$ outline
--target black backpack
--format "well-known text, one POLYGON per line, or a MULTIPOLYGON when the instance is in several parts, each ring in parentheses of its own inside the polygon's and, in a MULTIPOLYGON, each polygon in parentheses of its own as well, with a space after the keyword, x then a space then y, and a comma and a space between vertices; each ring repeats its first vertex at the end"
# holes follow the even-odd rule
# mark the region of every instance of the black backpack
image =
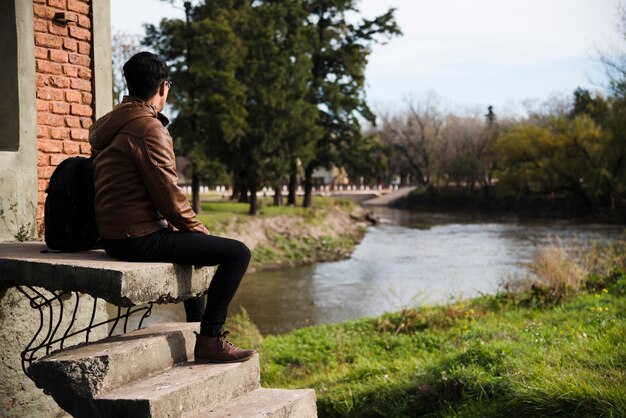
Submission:
POLYGON ((93 177, 93 158, 73 157, 62 161, 52 174, 46 193, 44 220, 46 244, 50 249, 67 252, 74 252, 92 249, 96 246, 99 237, 95 220, 95 212, 94 205, 95 193, 93 177))

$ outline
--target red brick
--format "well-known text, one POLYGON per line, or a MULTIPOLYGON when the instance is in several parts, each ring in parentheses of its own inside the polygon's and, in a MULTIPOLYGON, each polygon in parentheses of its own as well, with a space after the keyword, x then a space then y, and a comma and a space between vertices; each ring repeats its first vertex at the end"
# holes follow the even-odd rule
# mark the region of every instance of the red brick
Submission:
POLYGON ((41 87, 45 87, 50 85, 49 78, 49 76, 41 74, 36 74, 36 85, 38 88, 41 87))
POLYGON ((33 0, 34 3, 45 4, 46 2, 46 0, 33 0))
POLYGON ((66 4, 66 0, 48 0, 48 5, 52 7, 55 7, 61 9, 66 9, 67 5, 66 4))
POLYGON ((48 25, 46 20, 39 18, 35 18, 34 21, 34 31, 37 32, 47 33, 48 31, 48 25))
POLYGON ((68 36, 68 27, 64 24, 59 24, 53 21, 49 24, 48 28, 48 32, 55 35, 66 37, 68 36))
POLYGON ((42 89, 37 89, 37 98, 45 100, 62 101, 63 99, 63 91, 57 89, 49 88, 40 88, 42 89))
POLYGON ((70 53, 68 56, 69 57, 69 61, 71 64, 78 65, 86 67, 90 67, 91 61, 91 59, 86 55, 70 53))
POLYGON ((82 99, 82 96, 80 92, 72 90, 69 90, 65 91, 65 98, 67 102, 72 103, 80 103, 82 99))
MULTIPOLYGON (((42 213, 45 200, 46 194, 42 192, 38 192, 38 203, 42 208, 42 213)), ((49 183, 49 179, 40 179, 40 181, 44 181, 47 185, 49 183)), ((42 228, 42 232, 44 227, 43 225, 42 225, 38 225, 38 227, 42 228)), ((43 221, 43 212, 42 214, 42 223, 43 221)))
POLYGON ((65 77, 59 76, 50 76, 50 84, 51 86, 64 89, 70 87, 71 81, 73 81, 74 80, 65 77))
POLYGON ((78 67, 68 64, 64 64, 63 67, 63 71, 66 76, 71 77, 77 77, 78 75, 78 67))
POLYGON ((89 129, 92 125, 93 124, 93 120, 90 118, 81 118, 81 126, 86 129, 89 129))
POLYGON ((38 192, 42 192, 45 191, 48 185, 48 182, 40 180, 38 182, 38 192))
POLYGON ((54 11, 50 9, 44 5, 35 4, 33 7, 34 16, 43 18, 47 20, 51 18, 54 14, 54 11))
POLYGON ((48 50, 47 48, 39 47, 35 47, 35 58, 38 59, 47 59, 48 57, 48 50))
POLYGON ((72 89, 74 89, 86 91, 91 91, 91 82, 87 80, 77 79, 71 79, 71 85, 72 89))
POLYGON ((59 153, 63 149, 64 145, 63 141, 45 139, 41 139, 38 143, 38 151, 46 153, 59 153))
POLYGON ((91 69, 83 67, 78 67, 78 77, 82 78, 83 79, 91 79, 92 74, 91 69))
POLYGON ((52 113, 59 114, 68 114, 70 109, 70 105, 68 103, 58 102, 53 102, 51 106, 51 109, 52 113))
POLYGON ((84 129, 71 129, 71 134, 70 132, 71 139, 76 140, 87 140, 88 138, 88 130, 84 129))
POLYGON ((69 29, 69 33, 71 37, 77 39, 87 41, 91 40, 91 33, 89 30, 75 26, 70 26, 69 29))
POLYGON ((61 128, 51 128, 51 138, 54 139, 63 140, 67 140, 70 138, 70 134, 69 129, 64 127, 59 127, 61 128))
POLYGON ((65 155, 61 154, 57 154, 55 155, 51 155, 49 164, 52 166, 58 166, 61 162, 67 158, 69 158, 65 155))
POLYGON ((47 101, 43 100, 37 100, 37 104, 36 107, 38 112, 45 112, 49 110, 49 104, 47 101))
POLYGON ((63 48, 69 51, 76 52, 78 49, 78 43, 77 41, 72 39, 67 38, 63 40, 63 48))
POLYGON ((62 63, 67 62, 68 58, 68 56, 67 52, 62 50, 56 49, 51 49, 50 52, 50 61, 58 62, 62 63))
POLYGON ((80 148, 80 144, 77 142, 65 141, 67 142, 63 142, 63 152, 70 155, 74 155, 79 153, 80 148))
MULTIPOLYGON (((38 167, 38 178, 41 179, 49 179, 54 171, 56 167, 50 166, 47 166, 43 167, 38 167)), ((45 194, 43 193, 39 193, 39 200, 40 202, 45 200, 45 194)))
POLYGON ((46 166, 49 165, 50 161, 50 159, 48 155, 46 154, 40 154, 42 153, 38 154, 38 167, 46 166))
POLYGON ((89 143, 81 143, 80 146, 80 150, 81 154, 87 155, 87 156, 91 155, 91 147, 89 143))
POLYGON ((38 126, 37 129, 37 138, 49 138, 49 134, 50 128, 46 126, 38 126))
POLYGON ((91 28, 91 21, 88 16, 80 15, 78 17, 78 24, 79 26, 87 29, 91 28))
POLYGON ((38 46, 59 49, 63 46, 63 40, 57 36, 43 33, 35 33, 35 45, 38 46))
POLYGON ((84 92, 82 95, 82 100, 83 104, 90 105, 92 104, 92 94, 90 93, 84 92))
POLYGON ((89 5, 83 2, 82 2, 75 0, 68 0, 68 6, 67 4, 68 9, 79 13, 85 14, 89 14, 90 10, 89 9, 89 5))
POLYGON ((63 126, 63 117, 59 115, 56 115, 44 113, 39 113, 37 116, 37 123, 40 125, 45 125, 55 127, 59 127, 63 126))
POLYGON ((85 55, 90 55, 91 49, 91 45, 87 42, 79 42, 78 45, 78 52, 85 55))
POLYGON ((92 114, 92 110, 90 106, 83 105, 77 104, 72 104, 71 107, 71 113, 72 115, 81 116, 91 116, 92 114))
POLYGON ((44 60, 36 60, 36 71, 40 73, 58 75, 62 75, 62 68, 60 64, 44 60))
POLYGON ((73 128, 79 128, 81 127, 81 123, 80 118, 73 116, 66 116, 65 118, 65 122, 68 127, 73 128))

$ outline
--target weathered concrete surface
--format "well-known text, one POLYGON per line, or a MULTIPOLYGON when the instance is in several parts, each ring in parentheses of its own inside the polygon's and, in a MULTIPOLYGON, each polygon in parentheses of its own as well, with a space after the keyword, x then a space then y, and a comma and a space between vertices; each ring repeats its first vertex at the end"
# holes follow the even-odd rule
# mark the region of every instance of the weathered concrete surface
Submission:
POLYGON ((35 223, 38 194, 38 176, 37 125, 36 102, 35 49, 33 40, 34 22, 32 1, 4 0, 0 2, 0 48, 0 89, 2 96, 0 103, 0 242, 11 240, 20 232, 29 235, 37 233, 35 223))
POLYGON ((0 243, 0 281, 8 281, 18 284, 37 286, 52 290, 71 290, 89 294, 119 306, 129 306, 152 302, 163 303, 176 302, 206 293, 216 267, 197 267, 167 263, 146 263, 124 262, 113 259, 102 250, 98 250, 75 253, 40 253, 48 248, 42 243, 0 243))
POLYGON ((71 389, 72 396, 93 398, 101 395, 105 392, 117 389, 128 383, 154 374, 170 367, 177 363, 185 362, 193 358, 195 339, 193 332, 199 330, 199 323, 162 323, 150 327, 60 351, 45 357, 34 363, 29 370, 41 386, 48 389, 54 397, 60 383, 71 389))
POLYGON ((214 406, 251 391, 259 387, 259 361, 257 356, 244 363, 224 364, 198 364, 187 362, 192 359, 195 340, 193 333, 200 324, 174 323, 163 323, 137 331, 54 353, 33 364, 29 370, 41 386, 50 392, 59 405, 76 417, 172 417, 214 406))
POLYGON ((225 417, 236 418, 312 418, 317 417, 315 391, 311 389, 295 390, 259 388, 226 404, 216 408, 205 410, 199 413, 191 415, 185 418, 221 418, 225 417))
POLYGON ((259 360, 257 355, 245 362, 226 364, 206 364, 186 363, 180 364, 158 375, 134 382, 121 388, 98 397, 96 405, 101 416, 110 417, 130 416, 135 417, 179 417, 206 408, 217 406, 247 393, 259 387, 259 360))
MULTIPOLYGON (((7 282, 0 282, 0 417, 13 418, 25 418, 60 417, 66 415, 50 396, 45 395, 22 371, 20 353, 26 346, 34 335, 39 325, 39 312, 31 308, 27 299, 13 287, 7 287, 7 282)), ((85 327, 89 322, 93 305, 93 299, 86 295, 82 295, 73 329, 85 327)), ((107 320, 106 303, 102 301, 97 305, 95 321, 107 320)), ((93 340, 105 337, 107 331, 106 327, 92 331, 90 338, 93 340)), ((84 340, 84 335, 79 335, 71 338, 66 343, 66 347, 84 340)), ((73 310, 75 301, 71 299, 64 301, 66 309, 73 310)), ((62 322, 62 328, 69 325, 70 315, 62 322)), ((47 329, 47 322, 44 322, 44 329, 47 329)))
POLYGON ((48 391, 61 406, 75 417, 152 417, 222 417, 226 416, 316 418, 315 392, 311 390, 272 390, 260 388, 259 355, 243 363, 219 364, 196 364, 192 362, 195 339, 193 332, 200 324, 174 323, 162 323, 148 328, 57 352, 43 358, 33 364, 29 370, 44 389, 48 391))

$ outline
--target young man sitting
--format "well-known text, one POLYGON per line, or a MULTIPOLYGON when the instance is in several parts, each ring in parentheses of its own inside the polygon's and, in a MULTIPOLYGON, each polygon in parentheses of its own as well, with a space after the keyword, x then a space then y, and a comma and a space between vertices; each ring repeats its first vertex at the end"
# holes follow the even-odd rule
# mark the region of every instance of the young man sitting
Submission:
POLYGON ((236 347, 227 341, 223 326, 226 319, 228 307, 246 271, 251 255, 249 249, 241 242, 211 235, 190 207, 187 197, 177 185, 178 180, 172 140, 167 129, 168 119, 161 114, 171 87, 166 63, 160 56, 147 52, 140 52, 126 62, 123 69, 129 93, 112 111, 95 122, 90 131, 89 139, 94 157, 95 205, 96 221, 105 251, 112 257, 125 261, 166 262, 205 266, 220 265, 208 289, 206 311, 202 299, 194 298, 185 302, 187 321, 201 321, 200 333, 196 335, 195 361, 221 363, 245 361, 255 354, 255 350, 244 350, 236 347))

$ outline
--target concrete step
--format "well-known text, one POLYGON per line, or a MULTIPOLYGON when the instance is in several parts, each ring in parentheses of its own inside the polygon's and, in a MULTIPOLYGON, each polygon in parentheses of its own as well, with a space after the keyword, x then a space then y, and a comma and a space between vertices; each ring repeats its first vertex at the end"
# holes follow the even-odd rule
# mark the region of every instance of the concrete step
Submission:
POLYGON ((74 415, 80 411, 90 409, 90 400, 105 392, 110 391, 143 377, 157 373, 174 365, 192 359, 195 340, 193 332, 199 328, 199 323, 161 323, 147 328, 102 340, 65 349, 38 360, 31 365, 29 371, 40 387, 50 393, 60 406, 74 415))
POLYGON ((200 412, 186 416, 186 418, 284 418, 308 418, 317 417, 315 391, 311 389, 296 390, 260 388, 234 399, 223 405, 215 408, 208 408, 200 412))
POLYGON ((212 408, 259 388, 259 359, 256 355, 246 362, 226 364, 203 364, 187 363, 179 364, 156 375, 135 381, 115 390, 104 393, 95 400, 96 416, 105 417, 178 417, 206 408, 212 408))

